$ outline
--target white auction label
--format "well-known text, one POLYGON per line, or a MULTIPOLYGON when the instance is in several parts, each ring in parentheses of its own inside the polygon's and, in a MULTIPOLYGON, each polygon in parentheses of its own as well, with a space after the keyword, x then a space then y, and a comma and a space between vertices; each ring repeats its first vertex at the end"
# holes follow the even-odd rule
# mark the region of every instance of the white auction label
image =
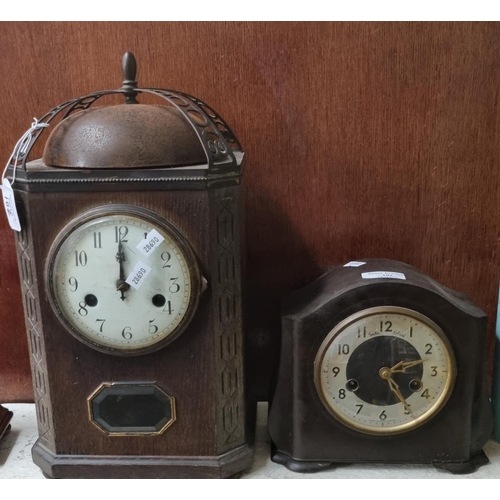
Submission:
POLYGON ((164 241, 164 237, 155 229, 153 229, 147 234, 146 238, 141 241, 136 247, 143 255, 147 257, 164 241))
POLYGON ((131 286, 135 289, 139 289, 142 284, 151 271, 151 268, 145 264, 141 261, 139 261, 134 268, 125 281, 131 286))
POLYGON ((359 267, 366 264, 366 262, 355 261, 351 261, 347 263, 342 267, 359 267))
POLYGON ((1 186, 4 206, 9 223, 10 227, 14 230, 20 232, 21 228, 16 206, 15 202, 14 193, 10 183, 8 179, 4 178, 1 186))
POLYGON ((406 280, 405 274, 397 272, 382 271, 378 271, 376 272, 370 272, 362 273, 361 275, 363 279, 367 279, 388 278, 395 279, 406 280))

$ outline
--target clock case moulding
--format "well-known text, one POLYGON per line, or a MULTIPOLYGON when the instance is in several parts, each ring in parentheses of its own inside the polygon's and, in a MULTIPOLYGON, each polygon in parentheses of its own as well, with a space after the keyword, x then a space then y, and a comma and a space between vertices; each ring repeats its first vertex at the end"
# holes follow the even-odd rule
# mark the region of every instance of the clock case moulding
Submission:
POLYGON ((493 423, 485 372, 486 360, 487 316, 467 296, 444 287, 410 265, 386 259, 362 259, 366 264, 361 267, 335 267, 309 285, 287 296, 283 302, 282 317, 282 340, 280 366, 269 414, 269 428, 272 444, 272 460, 298 472, 313 472, 343 464, 360 463, 387 463, 428 464, 457 473, 469 473, 489 461, 482 450, 492 433, 493 423), (413 430, 401 434, 381 436, 365 434, 345 426, 332 416, 321 401, 314 383, 314 363, 318 350, 328 333, 341 321, 359 311, 373 307, 390 305, 413 309, 428 317, 443 329, 451 344, 456 358, 457 372, 454 388, 446 404, 430 421, 413 430), (366 280, 361 278, 361 272, 390 271, 405 274, 406 280, 382 278, 366 280))
POLYGON ((124 81, 121 89, 96 92, 61 104, 40 118, 40 122, 50 124, 57 116, 62 118, 46 141, 43 158, 27 162, 28 155, 44 129, 34 130, 17 160, 12 158, 8 173, 11 179, 15 167, 17 176, 13 186, 22 229, 15 235, 40 437, 32 449, 33 459, 47 477, 61 478, 180 477, 232 477, 251 465, 255 419, 255 403, 247 402, 243 362, 242 282, 242 208, 241 183, 245 157, 242 147, 225 121, 203 101, 182 92, 152 88, 138 88, 135 80, 136 64, 133 55, 127 52, 123 59, 124 81), (178 339, 162 349, 144 356, 124 357, 100 353, 72 337, 50 307, 44 273, 45 263, 51 246, 62 229, 84 212, 111 204, 130 205, 154 212, 177 227, 191 245, 207 285, 191 321, 178 339), (176 401, 177 419, 165 432, 155 436, 108 436, 88 419, 88 398, 104 384, 153 382, 176 401), (123 95, 125 104, 88 109, 98 100, 109 95, 123 95), (154 95, 167 106, 138 105, 136 96, 154 95))

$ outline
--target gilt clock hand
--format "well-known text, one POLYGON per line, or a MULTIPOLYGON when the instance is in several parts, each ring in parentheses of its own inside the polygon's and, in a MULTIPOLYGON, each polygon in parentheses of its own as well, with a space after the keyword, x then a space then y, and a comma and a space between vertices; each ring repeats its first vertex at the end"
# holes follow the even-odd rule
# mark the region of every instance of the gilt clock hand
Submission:
MULTIPOLYGON (((385 367, 379 371, 380 377, 387 381, 391 390, 391 391, 395 393, 397 397, 403 405, 406 411, 408 411, 413 418, 414 416, 410 408, 402 394, 397 383, 392 379, 392 369, 385 367)), ((396 367, 402 363, 400 362, 396 367)))
POLYGON ((391 368, 390 369, 390 373, 405 373, 407 368, 409 368, 425 362, 428 359, 421 359, 421 360, 406 362, 401 361, 391 368))
POLYGON ((121 300, 124 301, 125 299, 125 292, 130 288, 129 284, 125 282, 125 275, 124 270, 123 263, 126 259, 125 258, 125 254, 123 250, 121 240, 118 245, 118 251, 116 255, 116 259, 119 263, 119 279, 117 282, 117 291, 121 291, 121 300))

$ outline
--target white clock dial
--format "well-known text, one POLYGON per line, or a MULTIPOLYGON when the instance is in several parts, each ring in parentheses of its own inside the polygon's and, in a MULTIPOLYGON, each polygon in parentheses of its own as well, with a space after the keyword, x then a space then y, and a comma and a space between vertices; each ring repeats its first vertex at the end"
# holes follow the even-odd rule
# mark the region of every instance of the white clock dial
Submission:
POLYGON ((198 281, 196 267, 190 252, 180 240, 178 234, 166 225, 131 209, 131 212, 103 214, 89 219, 64 232, 54 250, 50 261, 48 273, 52 299, 59 317, 78 338, 109 352, 117 350, 122 354, 133 354, 148 350, 157 345, 162 346, 174 336, 189 317, 197 298, 198 281), (137 248, 140 242, 146 255, 137 248))
POLYGON ((446 337, 439 327, 429 319, 419 313, 401 307, 376 307, 356 313, 339 324, 327 337, 318 352, 315 364, 315 380, 320 397, 331 414, 345 424, 362 432, 376 434, 393 434, 405 432, 425 423, 441 409, 451 393, 455 376, 455 362, 451 347, 446 337))

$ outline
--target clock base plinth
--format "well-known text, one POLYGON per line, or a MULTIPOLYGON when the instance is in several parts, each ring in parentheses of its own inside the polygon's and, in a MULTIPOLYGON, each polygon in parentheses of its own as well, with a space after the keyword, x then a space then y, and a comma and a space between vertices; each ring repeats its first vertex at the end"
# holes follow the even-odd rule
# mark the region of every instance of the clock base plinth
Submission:
POLYGON ((41 469, 45 477, 55 479, 75 478, 80 479, 101 479, 180 478, 184 479, 191 478, 209 479, 214 478, 237 478, 241 471, 251 466, 253 458, 253 449, 248 443, 220 456, 196 457, 137 456, 97 456, 75 455, 58 455, 48 450, 37 441, 33 447, 32 452, 33 461, 41 469))
POLYGON ((436 468, 445 470, 452 473, 457 475, 462 474, 470 474, 478 470, 479 467, 489 464, 489 460, 483 450, 468 461, 464 462, 432 463, 436 468))
MULTIPOLYGON (((298 460, 291 457, 285 453, 273 450, 271 458, 273 462, 285 466, 289 471, 300 473, 314 473, 330 469, 352 465, 352 463, 342 462, 305 460, 298 460)), ((482 451, 466 462, 431 462, 435 468, 445 470, 453 474, 471 474, 478 470, 479 467, 489 464, 489 460, 484 451, 482 451)))

